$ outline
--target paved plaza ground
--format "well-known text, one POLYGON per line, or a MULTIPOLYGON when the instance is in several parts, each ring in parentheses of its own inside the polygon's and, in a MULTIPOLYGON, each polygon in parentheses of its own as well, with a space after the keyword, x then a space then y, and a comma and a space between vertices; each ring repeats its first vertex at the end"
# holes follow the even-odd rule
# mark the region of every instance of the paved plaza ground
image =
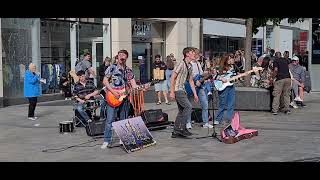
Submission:
MULTIPOLYGON (((268 161, 277 162, 293 161, 295 160, 320 157, 320 94, 316 93, 306 94, 305 102, 309 106, 302 109, 292 109, 292 114, 288 115, 281 113, 274 117, 270 112, 244 111, 240 111, 241 123, 245 127, 259 130, 259 135, 248 140, 244 140, 232 145, 222 143, 213 138, 195 139, 171 139, 171 133, 172 129, 169 128, 164 130, 151 132, 157 142, 156 145, 139 151, 128 154, 122 148, 118 147, 103 150, 99 148, 104 139, 96 139, 95 141, 88 143, 92 138, 86 135, 84 128, 77 128, 75 132, 70 134, 59 134, 59 122, 71 119, 73 114, 72 106, 64 101, 47 102, 38 104, 36 111, 39 120, 33 121, 27 120, 26 116, 27 112, 27 105, 12 106, 0 109, 0 161, 26 161, 63 162, 67 161, 78 162, 115 162, 143 161, 152 162, 156 161, 185 162, 219 161, 252 162, 268 161), (61 152, 42 152, 42 150, 52 148, 60 148, 82 143, 87 143, 82 145, 83 147, 73 147, 61 152)), ((161 108, 169 114, 169 120, 173 121, 177 112, 177 107, 175 103, 169 106, 164 104, 157 106, 153 103, 146 103, 146 109, 150 109, 161 108)), ((200 127, 196 123, 191 131, 196 137, 208 135, 208 130, 200 127)), ((210 130, 209 135, 213 132, 210 130)), ((217 132, 221 129, 217 128, 217 132)))

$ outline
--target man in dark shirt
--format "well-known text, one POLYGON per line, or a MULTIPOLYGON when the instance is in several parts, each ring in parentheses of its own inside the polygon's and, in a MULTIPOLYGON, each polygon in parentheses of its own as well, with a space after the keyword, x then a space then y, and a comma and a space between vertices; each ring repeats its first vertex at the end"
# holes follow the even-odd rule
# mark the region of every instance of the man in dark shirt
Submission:
POLYGON ((160 82, 155 84, 155 90, 157 94, 158 98, 158 100, 157 105, 161 104, 161 92, 163 92, 163 95, 165 99, 165 103, 168 105, 170 105, 170 101, 169 103, 167 95, 168 90, 166 77, 164 72, 167 68, 166 64, 162 61, 161 62, 161 57, 160 55, 156 55, 155 58, 155 62, 153 66, 153 69, 160 69, 160 71, 163 71, 162 77, 160 77, 159 81, 160 82))
POLYGON ((273 92, 274 100, 273 98, 272 109, 272 114, 276 116, 279 109, 280 100, 280 97, 283 96, 284 111, 287 115, 291 113, 289 108, 290 100, 290 96, 291 80, 289 70, 289 64, 287 60, 283 58, 278 58, 274 61, 273 66, 274 68, 272 78, 275 79, 273 92))
POLYGON ((94 84, 94 82, 88 79, 86 79, 85 74, 85 72, 81 70, 82 71, 78 71, 77 76, 79 77, 79 81, 78 82, 75 86, 73 92, 74 98, 75 98, 77 102, 76 104, 76 108, 80 115, 85 121, 86 122, 90 122, 91 120, 87 113, 85 111, 84 104, 86 103, 86 99, 87 100, 94 98, 99 92, 94 84))

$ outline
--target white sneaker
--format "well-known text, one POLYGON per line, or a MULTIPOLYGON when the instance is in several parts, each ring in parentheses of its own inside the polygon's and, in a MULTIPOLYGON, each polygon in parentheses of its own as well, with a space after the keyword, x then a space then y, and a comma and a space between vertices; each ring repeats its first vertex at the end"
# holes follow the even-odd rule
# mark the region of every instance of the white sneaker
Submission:
POLYGON ((296 97, 295 97, 294 101, 300 101, 301 103, 302 99, 298 96, 296 97))
POLYGON ((208 123, 207 123, 203 125, 203 128, 213 128, 213 126, 208 123))
POLYGON ((68 98, 65 98, 65 100, 68 100, 68 98))
POLYGON ((119 143, 121 146, 123 143, 120 138, 119 143))
POLYGON ((188 129, 192 129, 191 123, 189 121, 186 125, 187 130, 188 129))
POLYGON ((104 142, 101 147, 101 149, 103 149, 107 148, 107 147, 109 143, 108 142, 104 142))
POLYGON ((212 92, 208 92, 208 96, 212 95, 212 92))
POLYGON ((295 109, 299 108, 298 107, 293 100, 290 104, 290 106, 291 106, 295 109))
POLYGON ((37 119, 34 117, 28 117, 29 120, 35 121, 37 119))
POLYGON ((218 120, 217 122, 215 119, 214 124, 215 125, 219 125, 220 124, 218 120))

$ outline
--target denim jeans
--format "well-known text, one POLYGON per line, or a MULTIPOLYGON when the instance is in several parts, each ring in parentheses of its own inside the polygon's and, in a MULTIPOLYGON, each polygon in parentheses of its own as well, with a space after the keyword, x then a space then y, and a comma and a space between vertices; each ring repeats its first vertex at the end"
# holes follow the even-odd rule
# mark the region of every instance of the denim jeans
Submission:
MULTIPOLYGON (((206 90, 202 88, 202 89, 199 90, 197 94, 199 99, 200 104, 202 111, 202 119, 204 123, 208 123, 208 118, 209 120, 208 113, 208 99, 207 95, 206 90)), ((190 116, 189 116, 187 121, 188 123, 191 122, 191 113, 190 116)))
POLYGON ((212 91, 212 83, 210 81, 206 81, 205 83, 205 87, 206 93, 208 93, 212 91))
POLYGON ((189 100, 188 99, 186 92, 182 91, 176 91, 175 94, 176 100, 178 107, 179 112, 178 112, 174 125, 174 130, 182 130, 186 129, 186 124, 189 117, 191 117, 192 107, 192 106, 189 100))
POLYGON ((100 119, 104 119, 105 117, 106 106, 106 102, 104 98, 102 100, 101 98, 100 105, 101 109, 100 110, 100 119))
POLYGON ((81 117, 80 119, 83 120, 85 120, 84 124, 85 123, 90 119, 90 118, 86 112, 85 113, 84 105, 80 103, 78 103, 74 106, 76 106, 76 109, 79 113, 81 117))
POLYGON ((172 73, 173 70, 171 70, 167 69, 165 72, 167 83, 168 89, 170 92, 170 81, 172 73))
POLYGON ((107 104, 106 103, 105 119, 106 119, 104 135, 104 142, 108 142, 109 143, 111 142, 112 132, 112 121, 113 123, 115 119, 118 111, 120 111, 120 120, 123 120, 127 118, 129 113, 129 107, 130 109, 129 103, 127 99, 124 100, 124 101, 119 107, 115 108, 112 107, 107 104))
POLYGON ((218 92, 219 98, 219 107, 216 118, 217 119, 214 119, 220 123, 222 122, 224 113, 225 104, 227 104, 227 122, 230 122, 233 116, 234 109, 235 95, 235 87, 233 86, 227 86, 225 90, 221 91, 218 92))

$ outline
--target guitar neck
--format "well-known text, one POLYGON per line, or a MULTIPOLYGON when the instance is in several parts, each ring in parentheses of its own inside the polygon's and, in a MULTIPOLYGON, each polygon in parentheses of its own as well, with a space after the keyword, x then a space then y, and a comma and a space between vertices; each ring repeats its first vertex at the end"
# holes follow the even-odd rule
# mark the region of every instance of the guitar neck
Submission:
POLYGON ((253 70, 249 70, 251 71, 248 71, 239 75, 233 77, 227 80, 229 83, 229 81, 233 81, 244 76, 246 76, 250 74, 252 71, 253 73, 253 70))

